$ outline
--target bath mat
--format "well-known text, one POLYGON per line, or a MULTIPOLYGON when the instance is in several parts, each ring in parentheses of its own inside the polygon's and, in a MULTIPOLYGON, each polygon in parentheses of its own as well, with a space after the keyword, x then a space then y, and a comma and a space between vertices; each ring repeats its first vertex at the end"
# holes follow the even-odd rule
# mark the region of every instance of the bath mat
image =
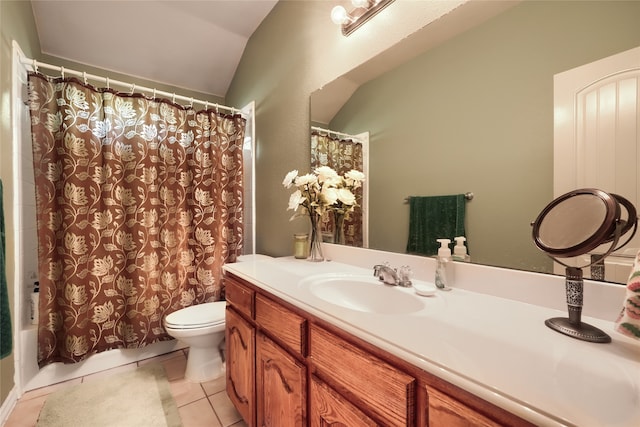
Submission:
POLYGON ((176 404, 171 394, 168 381, 162 366, 158 364, 151 364, 126 373, 116 374, 107 378, 94 380, 57 391, 48 396, 38 418, 37 427, 161 427, 178 427, 182 425, 176 404))

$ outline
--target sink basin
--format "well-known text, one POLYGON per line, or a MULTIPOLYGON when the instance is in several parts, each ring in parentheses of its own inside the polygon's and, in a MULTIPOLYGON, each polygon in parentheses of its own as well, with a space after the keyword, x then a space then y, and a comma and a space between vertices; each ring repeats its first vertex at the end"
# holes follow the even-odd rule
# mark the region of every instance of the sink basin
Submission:
POLYGON ((331 304, 352 310, 362 312, 381 314, 405 314, 415 312, 425 308, 421 298, 416 296, 411 288, 401 288, 383 284, 376 277, 352 275, 320 275, 301 280, 299 286, 306 289, 315 297, 331 304))

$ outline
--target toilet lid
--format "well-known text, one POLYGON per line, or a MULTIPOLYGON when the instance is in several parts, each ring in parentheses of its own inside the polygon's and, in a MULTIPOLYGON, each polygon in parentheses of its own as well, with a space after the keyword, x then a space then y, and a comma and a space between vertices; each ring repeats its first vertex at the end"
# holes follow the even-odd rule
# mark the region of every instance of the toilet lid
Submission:
POLYGON ((191 306, 181 309, 166 316, 165 323, 169 327, 174 326, 182 329, 189 328, 195 328, 223 323, 225 320, 225 308, 226 304, 223 300, 217 302, 205 303, 191 306))

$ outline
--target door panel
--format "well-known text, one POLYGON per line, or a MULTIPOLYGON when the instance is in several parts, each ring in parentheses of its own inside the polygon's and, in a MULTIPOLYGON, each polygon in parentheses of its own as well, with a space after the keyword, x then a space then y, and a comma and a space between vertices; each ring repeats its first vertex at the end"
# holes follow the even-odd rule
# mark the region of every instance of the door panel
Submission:
MULTIPOLYGON (((626 198, 638 208, 640 195, 640 47, 558 74, 554 76, 554 197, 575 189, 592 187, 619 194, 626 198)), ((636 253, 640 247, 640 233, 621 250, 616 252, 616 267, 605 260, 605 280, 625 281, 636 253), (621 272, 620 265, 628 265, 621 272)), ((610 245, 595 249, 593 253, 604 253, 610 245)), ((576 263, 582 266, 590 256, 586 255, 576 263)), ((556 264, 556 272, 562 273, 564 268, 556 264)), ((585 278, 590 275, 585 270, 585 278)))

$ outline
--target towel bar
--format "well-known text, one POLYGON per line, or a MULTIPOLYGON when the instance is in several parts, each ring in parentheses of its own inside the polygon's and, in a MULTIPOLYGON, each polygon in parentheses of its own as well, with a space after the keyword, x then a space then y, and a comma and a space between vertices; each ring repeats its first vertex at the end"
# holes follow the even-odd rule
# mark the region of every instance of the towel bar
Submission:
MULTIPOLYGON (((472 192, 468 192, 464 194, 465 199, 470 201, 471 200, 474 198, 474 194, 472 192)), ((411 198, 416 196, 409 196, 404 199, 404 203, 407 204, 408 204, 411 198)))

